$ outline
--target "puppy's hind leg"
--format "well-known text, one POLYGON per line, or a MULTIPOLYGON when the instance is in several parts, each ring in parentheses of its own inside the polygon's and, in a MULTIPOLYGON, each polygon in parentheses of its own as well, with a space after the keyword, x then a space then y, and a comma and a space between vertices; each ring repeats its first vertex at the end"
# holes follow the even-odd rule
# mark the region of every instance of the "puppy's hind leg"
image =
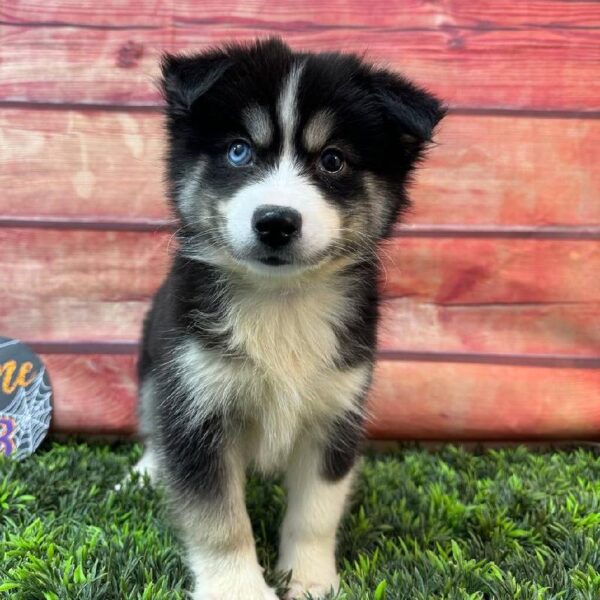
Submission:
POLYGON ((149 479, 151 484, 156 485, 159 478, 158 474, 159 472, 156 451, 151 441, 154 435, 153 420, 150 415, 153 413, 152 406, 154 399, 155 390, 153 378, 148 376, 140 383, 139 403, 138 407, 139 425, 139 434, 144 440, 144 448, 142 456, 133 467, 121 483, 115 486, 115 490, 120 490, 123 485, 130 482, 133 478, 134 473, 138 475, 138 480, 142 481, 146 475, 149 479))
POLYGON ((142 456, 122 480, 122 481, 114 486, 115 491, 119 491, 125 486, 129 484, 135 479, 135 475, 137 475, 137 481, 143 483, 146 476, 147 476, 151 485, 156 485, 159 481, 159 471, 157 462, 156 453, 152 446, 147 444, 145 448, 142 456))
POLYGON ((132 467, 132 472, 137 474, 141 478, 148 476, 152 484, 156 484, 158 481, 158 465, 157 463, 156 452, 151 444, 146 444, 143 454, 139 461, 132 467))

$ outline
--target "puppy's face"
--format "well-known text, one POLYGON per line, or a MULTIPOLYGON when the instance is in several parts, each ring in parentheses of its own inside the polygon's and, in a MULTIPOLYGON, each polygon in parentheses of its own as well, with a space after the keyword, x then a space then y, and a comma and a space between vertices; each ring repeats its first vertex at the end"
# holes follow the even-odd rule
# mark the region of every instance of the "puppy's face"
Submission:
POLYGON ((171 197, 182 226, 180 236, 185 254, 216 263, 234 265, 265 275, 290 275, 343 257, 354 259, 372 252, 377 242, 389 232, 400 211, 408 204, 405 189, 408 177, 444 113, 436 99, 400 77, 365 64, 353 55, 295 53, 278 40, 271 40, 246 47, 232 46, 191 57, 165 57, 163 64, 163 86, 167 102, 167 121, 169 136, 169 180, 171 197))

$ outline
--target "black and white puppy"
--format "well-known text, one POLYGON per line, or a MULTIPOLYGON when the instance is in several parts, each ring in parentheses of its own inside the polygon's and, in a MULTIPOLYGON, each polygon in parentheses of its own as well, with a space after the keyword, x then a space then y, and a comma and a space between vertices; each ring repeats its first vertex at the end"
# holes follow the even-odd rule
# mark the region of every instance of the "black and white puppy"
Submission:
POLYGON ((309 591, 316 599, 339 587, 335 561, 336 532, 351 485, 353 467, 363 430, 363 403, 372 378, 378 310, 377 247, 408 203, 405 186, 444 112, 437 100, 402 77, 367 64, 355 55, 297 53, 277 39, 246 46, 231 45, 192 56, 166 56, 162 65, 168 139, 168 181, 171 203, 178 220, 177 248, 170 273, 155 298, 145 323, 139 366, 141 425, 147 448, 139 467, 165 483, 195 579, 195 600, 273 600, 277 595, 266 585, 257 558, 244 499, 244 481, 249 469, 266 474, 284 472, 289 499, 281 531, 278 569, 292 572, 290 598, 299 598, 309 591))

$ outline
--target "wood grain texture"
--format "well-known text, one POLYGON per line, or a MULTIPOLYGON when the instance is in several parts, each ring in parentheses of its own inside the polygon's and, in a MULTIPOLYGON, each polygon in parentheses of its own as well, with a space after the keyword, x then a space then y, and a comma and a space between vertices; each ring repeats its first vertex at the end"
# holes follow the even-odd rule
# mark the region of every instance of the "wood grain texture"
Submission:
POLYGON ((53 414, 51 428, 56 432, 88 434, 113 434, 128 435, 136 432, 136 401, 137 385, 135 371, 136 357, 132 355, 83 355, 53 354, 41 355, 51 379, 54 394, 53 399, 53 414))
MULTIPOLYGON (((600 428, 600 405, 597 398, 600 385, 600 370, 554 369, 484 365, 411 363, 395 361, 381 361, 378 365, 370 404, 372 417, 369 429, 371 437, 378 439, 535 439, 544 438, 567 439, 596 437, 600 428)), ((136 427, 135 392, 135 357, 128 355, 83 355, 54 354, 43 356, 55 390, 53 430, 59 432, 132 434, 136 427)))
POLYGON ((600 262, 600 243, 593 241, 460 239, 395 239, 383 248, 384 294, 394 297, 408 297, 447 305, 478 304, 591 302, 600 299, 600 279, 597 275, 600 262))
POLYGON ((600 225, 600 170, 594 148, 600 148, 600 120, 519 118, 515 117, 482 117, 450 115, 441 124, 436 142, 418 175, 413 193, 414 209, 406 221, 417 224, 520 225, 600 225))
MULTIPOLYGON (((600 225, 600 171, 593 148, 600 147, 600 120, 515 117, 449 115, 440 128, 435 145, 417 176, 413 192, 414 208, 407 218, 409 224, 524 225, 600 225)), ((0 115, 0 217, 65 217, 132 222, 168 217, 162 177, 163 136, 161 116, 157 114, 109 112, 93 110, 61 110, 3 109, 0 115)))
MULTIPOLYGON (((588 356, 600 355, 600 327, 593 326, 600 318, 600 243, 585 241, 398 239, 391 241, 382 254, 387 281, 382 291, 390 298, 385 305, 380 348, 390 350, 499 353, 543 353, 588 356)), ((161 281, 167 267, 170 235, 163 233, 98 232, 17 229, 0 230, 4 281, 11 283, 0 288, 0 330, 5 335, 36 341, 91 342, 134 341, 139 335, 141 321, 151 295, 161 281)))
MULTIPOLYGON (((442 305, 406 298, 385 298, 381 307, 382 316, 379 334, 379 348, 384 354, 402 352, 467 354, 493 356, 517 356, 513 362, 526 363, 528 356, 571 359, 575 357, 600 359, 600 328, 592 325, 600 320, 600 302, 535 304, 442 305)), ((50 303, 40 319, 33 309, 13 308, 0 321, 3 331, 42 346, 59 344, 75 353, 76 348, 99 344, 124 345, 133 349, 140 335, 143 316, 149 306, 149 298, 120 302, 108 299, 73 302, 68 300, 50 303), (59 314, 47 316, 53 310, 59 314)))
POLYGON ((75 26, 121 28, 157 27, 169 23, 172 19, 174 0, 130 0, 126 2, 122 0, 107 0, 103 2, 95 2, 91 0, 54 0, 50 2, 43 0, 5 0, 0 6, 0 18, 5 22, 12 24, 29 24, 43 26, 55 26, 61 24, 75 26))
POLYGON ((3 261, 3 281, 11 283, 2 285, 0 292, 0 329, 4 335, 22 338, 49 340, 66 339, 116 340, 137 337, 142 316, 149 298, 158 286, 165 272, 168 260, 169 235, 105 232, 99 233, 0 229, 0 245, 3 261))
POLYGON ((515 303, 464 304, 460 305, 440 304, 408 298, 392 298, 383 302, 379 341, 380 349, 386 351, 446 352, 467 353, 560 355, 600 357, 600 327, 593 324, 600 323, 600 302, 552 303, 515 303))
POLYGON ((416 439, 576 439, 597 437, 600 431, 600 370, 553 369, 488 365, 435 364, 383 361, 378 364, 371 401, 373 420, 370 431, 374 438, 395 439, 399 438, 416 439))
POLYGON ((310 50, 367 51, 367 57, 400 70, 435 92, 452 106, 464 109, 487 108, 590 112, 600 110, 600 84, 596 74, 600 51, 595 29, 547 28, 489 30, 452 27, 433 30, 425 29, 329 28, 297 26, 287 29, 265 22, 246 26, 226 23, 190 22, 173 26, 135 30, 103 28, 41 27, 30 25, 5 25, 0 32, 0 42, 3 76, 0 82, 0 100, 22 102, 127 105, 159 105, 159 96, 155 84, 158 56, 163 51, 188 51, 200 49, 226 39, 242 41, 280 33, 295 47, 310 50))
POLYGON ((5 109, 0 111, 0 182, 3 192, 0 196, 0 214, 7 216, 73 216, 97 219, 127 219, 167 217, 167 203, 164 197, 163 174, 163 143, 162 118, 157 114, 93 111, 29 110, 5 109))
POLYGON ((578 0, 532 0, 516 2, 487 0, 474 3, 470 0, 437 1, 407 0, 398 3, 387 0, 334 0, 327 3, 311 0, 301 3, 283 2, 276 0, 205 0, 199 12, 197 0, 172 1, 144 0, 129 1, 111 0, 101 3, 90 0, 55 0, 48 2, 41 0, 5 0, 0 8, 0 19, 12 23, 55 24, 59 23, 100 27, 155 27, 167 23, 193 19, 208 22, 254 23, 266 20, 289 27, 302 25, 407 28, 430 28, 465 27, 486 29, 504 27, 600 27, 600 11, 595 3, 578 0))

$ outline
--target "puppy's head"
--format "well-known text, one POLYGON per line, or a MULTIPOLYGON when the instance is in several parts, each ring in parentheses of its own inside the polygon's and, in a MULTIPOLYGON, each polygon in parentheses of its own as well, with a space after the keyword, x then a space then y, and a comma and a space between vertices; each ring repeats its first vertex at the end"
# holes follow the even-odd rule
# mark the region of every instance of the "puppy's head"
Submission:
POLYGON ((398 75, 368 65, 354 55, 297 53, 278 40, 267 40, 248 46, 228 46, 193 56, 165 56, 162 67, 169 141, 168 174, 171 198, 181 224, 182 251, 193 258, 240 267, 263 275, 291 275, 343 257, 353 259, 372 251, 378 241, 388 234, 400 211, 408 204, 405 188, 412 169, 422 155, 444 111, 436 99, 398 75))

